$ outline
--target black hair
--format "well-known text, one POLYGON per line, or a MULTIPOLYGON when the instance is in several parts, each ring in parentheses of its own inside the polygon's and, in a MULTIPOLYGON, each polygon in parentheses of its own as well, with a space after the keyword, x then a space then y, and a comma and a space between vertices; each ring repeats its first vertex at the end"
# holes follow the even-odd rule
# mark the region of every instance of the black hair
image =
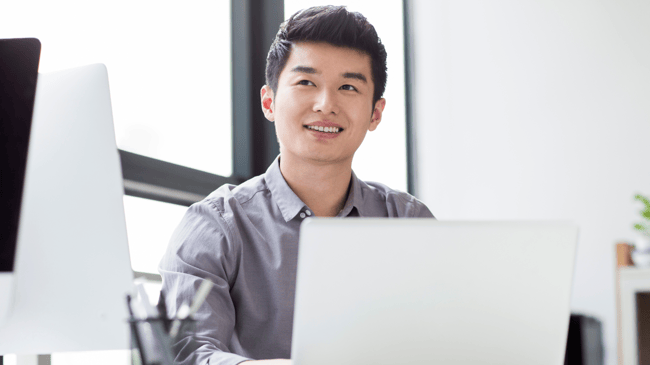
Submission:
POLYGON ((266 67, 266 83, 270 86, 274 93, 277 93, 278 79, 290 55, 293 44, 297 42, 325 42, 336 46, 354 49, 369 55, 371 59, 372 80, 374 84, 373 105, 381 98, 385 90, 387 76, 386 51, 375 29, 361 13, 348 11, 344 6, 333 6, 316 6, 296 12, 289 19, 282 23, 268 53, 266 67))

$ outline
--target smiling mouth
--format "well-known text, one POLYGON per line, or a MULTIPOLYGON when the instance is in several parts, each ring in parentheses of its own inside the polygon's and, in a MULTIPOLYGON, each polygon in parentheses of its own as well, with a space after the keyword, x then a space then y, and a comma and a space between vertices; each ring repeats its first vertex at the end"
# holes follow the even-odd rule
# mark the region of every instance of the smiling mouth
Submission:
POLYGON ((313 126, 304 126, 305 128, 316 131, 327 133, 332 133, 334 134, 342 132, 344 130, 343 128, 333 127, 313 126))

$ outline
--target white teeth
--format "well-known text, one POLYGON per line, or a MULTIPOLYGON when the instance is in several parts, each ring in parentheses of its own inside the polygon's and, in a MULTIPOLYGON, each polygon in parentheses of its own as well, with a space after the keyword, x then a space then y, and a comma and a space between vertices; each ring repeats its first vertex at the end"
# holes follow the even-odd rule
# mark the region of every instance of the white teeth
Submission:
POLYGON ((331 127, 313 126, 307 126, 307 128, 317 131, 328 133, 337 133, 341 130, 337 127, 331 127))

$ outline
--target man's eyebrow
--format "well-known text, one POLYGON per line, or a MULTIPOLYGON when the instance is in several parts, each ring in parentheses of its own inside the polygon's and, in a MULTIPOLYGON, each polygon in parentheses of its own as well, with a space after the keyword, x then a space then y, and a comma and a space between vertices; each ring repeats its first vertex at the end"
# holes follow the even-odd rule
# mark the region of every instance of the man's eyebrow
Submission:
POLYGON ((292 72, 300 73, 315 74, 319 73, 315 68, 307 66, 297 66, 291 69, 292 72))
POLYGON ((367 81, 366 76, 361 73, 348 72, 343 74, 343 77, 346 78, 356 79, 365 82, 363 83, 367 83, 367 81))

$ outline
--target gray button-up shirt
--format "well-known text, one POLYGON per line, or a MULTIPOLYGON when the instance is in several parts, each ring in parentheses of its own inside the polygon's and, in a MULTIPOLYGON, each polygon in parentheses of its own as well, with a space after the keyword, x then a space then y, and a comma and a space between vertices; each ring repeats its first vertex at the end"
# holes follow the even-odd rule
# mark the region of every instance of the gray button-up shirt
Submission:
MULTIPOLYGON (((182 333, 176 347, 178 354, 177 361, 182 364, 233 365, 249 359, 290 358, 299 233, 301 221, 314 214, 288 186, 280 171, 278 157, 264 174, 251 179, 238 186, 224 185, 204 199, 190 207, 172 237, 166 253, 159 266, 163 281, 162 291, 170 314, 174 314, 183 302, 189 303, 203 280, 209 278, 215 284, 205 302, 196 314, 197 324, 193 333, 182 333)), ((434 217, 425 205, 409 194, 393 190, 381 184, 360 181, 353 172, 347 200, 338 217, 434 217)))

